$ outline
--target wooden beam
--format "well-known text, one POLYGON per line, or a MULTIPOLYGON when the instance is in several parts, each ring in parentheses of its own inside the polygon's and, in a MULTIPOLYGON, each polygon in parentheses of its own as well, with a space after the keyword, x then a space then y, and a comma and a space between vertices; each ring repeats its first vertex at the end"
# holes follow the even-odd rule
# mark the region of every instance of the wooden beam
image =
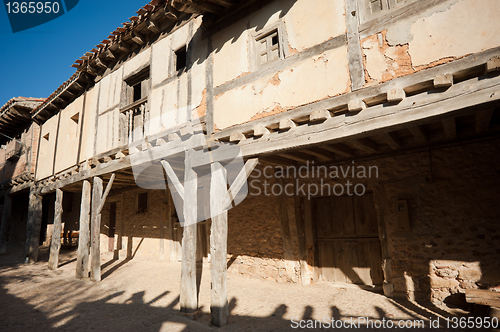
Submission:
POLYGON ((28 216, 27 233, 25 249, 25 256, 29 263, 33 264, 37 262, 38 256, 39 242, 41 229, 42 217, 42 196, 36 193, 34 188, 32 187, 30 191, 29 199, 28 216))
POLYGON ((263 126, 258 126, 254 128, 253 133, 254 136, 259 137, 263 136, 270 133, 269 129, 263 126))
POLYGON ((246 139, 246 136, 242 133, 232 133, 230 137, 230 142, 237 142, 242 141, 246 139))
POLYGON ((227 288, 227 245, 228 219, 227 206, 226 202, 228 199, 226 171, 220 163, 216 162, 211 165, 210 204, 211 218, 212 222, 210 236, 210 251, 211 259, 210 263, 211 269, 211 324, 215 326, 220 327, 226 324, 228 315, 227 288))
POLYGON ((437 88, 448 88, 452 86, 453 84, 453 75, 448 73, 446 74, 440 74, 435 77, 433 81, 434 87, 437 88))
POLYGON ((423 130, 420 126, 414 126, 409 128, 410 131, 414 137, 416 142, 420 144, 424 144, 427 143, 427 137, 423 130))
POLYGON ((394 88, 396 89, 392 89, 387 92, 387 101, 390 103, 397 103, 405 99, 406 98, 406 94, 404 90, 400 88, 394 88))
POLYGON ((301 149, 300 151, 302 152, 318 158, 319 160, 323 162, 327 162, 333 160, 334 158, 334 156, 327 151, 322 151, 318 148, 310 148, 306 149, 301 149))
POLYGON ((352 90, 355 91, 363 87, 365 83, 365 77, 363 57, 359 34, 359 27, 360 21, 359 14, 358 1, 346 1, 345 5, 346 9, 345 12, 348 47, 348 54, 349 72, 351 81, 352 90))
POLYGON ((402 148, 402 144, 397 136, 393 133, 386 132, 381 135, 381 138, 388 144, 391 149, 395 150, 400 149, 402 148))
POLYGON ((185 197, 183 207, 184 223, 183 227, 182 250, 181 275, 180 306, 182 312, 192 312, 198 309, 196 277, 196 244, 197 222, 197 182, 197 174, 193 169, 191 164, 192 160, 191 156, 194 151, 189 150, 185 152, 185 174, 184 187, 185 197))
POLYGON ((466 302, 490 306, 500 308, 500 293, 493 291, 481 289, 465 289, 466 302))
POLYGON ((159 34, 161 31, 159 25, 158 25, 152 20, 148 20, 146 21, 147 29, 150 31, 156 34, 159 34))
POLYGON ((139 45, 143 45, 144 43, 144 37, 142 35, 135 31, 133 31, 131 40, 138 44, 139 45))
POLYGON ((279 130, 287 130, 292 129, 298 126, 296 124, 293 120, 289 119, 283 119, 279 121, 279 130))
POLYGON ((111 189, 113 182, 115 178, 115 173, 113 173, 110 178, 107 184, 106 189, 100 200, 100 204, 99 205, 96 213, 99 214, 100 214, 103 208, 107 197, 111 189))
POLYGON ((357 112, 366 109, 366 105, 364 101, 360 99, 353 99, 348 102, 348 111, 351 112, 357 112))
POLYGON ((293 160, 299 162, 306 163, 312 159, 308 156, 307 155, 291 151, 290 152, 284 153, 278 153, 277 155, 281 157, 293 160))
POLYGON ((335 144, 337 145, 321 145, 321 148, 330 152, 332 152, 336 154, 338 154, 345 157, 353 157, 355 153, 355 151, 343 145, 335 144))
POLYGON ((248 178, 258 163, 258 158, 254 158, 246 161, 246 162, 243 168, 239 173, 231 185, 228 191, 228 194, 222 204, 225 209, 228 209, 231 202, 234 199, 241 189, 247 182, 248 178))
POLYGON ((310 122, 322 122, 330 118, 331 118, 331 113, 327 110, 316 110, 312 112, 309 119, 310 122))
POLYGON ((476 113, 475 129, 478 134, 484 133, 488 131, 491 119, 495 110, 496 109, 490 109, 486 110, 483 110, 476 113))
POLYGON ((500 71, 500 57, 498 56, 496 56, 489 59, 486 64, 486 73, 492 73, 490 72, 500 71))
POLYGON ((310 285, 310 277, 307 264, 307 252, 306 250, 307 246, 306 242, 304 212, 303 198, 296 195, 294 197, 295 216, 295 220, 297 232, 298 256, 300 265, 301 285, 310 285))
POLYGON ((356 148, 363 151, 370 153, 374 153, 378 152, 379 148, 378 145, 369 140, 365 138, 366 139, 361 139, 350 141, 348 142, 350 143, 356 148))
POLYGON ((456 122, 454 117, 450 118, 447 118, 443 120, 442 119, 442 124, 446 139, 456 139, 457 137, 457 135, 456 122))
POLYGON ((51 243, 49 260, 48 265, 49 269, 54 270, 58 268, 59 264, 59 253, 61 246, 62 215, 63 210, 62 206, 63 196, 63 191, 60 189, 56 189, 56 196, 54 218, 52 236, 51 243))
POLYGON ((91 219, 91 264, 90 277, 92 281, 101 281, 100 248, 100 236, 101 216, 98 212, 99 207, 101 203, 101 199, 103 190, 103 183, 102 179, 98 177, 94 177, 93 182, 92 200, 91 219))
POLYGON ((184 187, 180 182, 175 172, 168 161, 162 160, 161 163, 168 177, 182 200, 184 200, 185 197, 184 192, 184 187))
POLYGON ((7 232, 10 224, 12 207, 12 199, 11 195, 7 194, 6 194, 4 198, 4 203, 2 212, 2 216, 0 228, 0 254, 5 254, 6 252, 7 232))

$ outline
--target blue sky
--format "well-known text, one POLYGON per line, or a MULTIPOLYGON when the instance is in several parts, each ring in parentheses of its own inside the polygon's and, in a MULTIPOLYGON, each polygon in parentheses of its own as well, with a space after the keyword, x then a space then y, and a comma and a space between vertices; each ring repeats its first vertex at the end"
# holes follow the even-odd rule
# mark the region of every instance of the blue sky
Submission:
POLYGON ((0 5, 0 42, 1 46, 0 59, 1 86, 0 93, 0 106, 6 103, 10 98, 19 96, 43 98, 47 97, 53 92, 77 70, 71 66, 75 60, 98 44, 130 17, 136 15, 136 11, 150 0, 80 0, 76 7, 59 18, 28 30, 12 33, 5 7, 0 5))

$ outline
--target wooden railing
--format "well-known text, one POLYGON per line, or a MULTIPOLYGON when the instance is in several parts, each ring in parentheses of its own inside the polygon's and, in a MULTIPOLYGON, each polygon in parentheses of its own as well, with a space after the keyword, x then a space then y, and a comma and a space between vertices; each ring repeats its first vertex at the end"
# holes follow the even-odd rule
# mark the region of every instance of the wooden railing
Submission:
POLYGON ((120 136, 121 140, 124 144, 134 142, 144 138, 149 134, 149 126, 150 114, 148 104, 148 98, 145 97, 129 105, 121 110, 120 119, 120 127, 122 131, 120 136))

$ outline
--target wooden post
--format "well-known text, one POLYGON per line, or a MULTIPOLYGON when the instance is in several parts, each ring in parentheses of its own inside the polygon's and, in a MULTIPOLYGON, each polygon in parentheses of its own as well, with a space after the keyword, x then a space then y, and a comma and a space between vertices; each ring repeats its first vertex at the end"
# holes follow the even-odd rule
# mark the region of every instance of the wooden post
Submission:
POLYGON ((91 266, 90 277, 92 281, 101 281, 100 249, 100 236, 101 216, 101 212, 114 180, 115 176, 114 172, 111 176, 103 195, 103 183, 102 179, 98 177, 94 177, 94 181, 92 197, 91 224, 91 266))
POLYGON ((183 207, 184 221, 182 245, 181 279, 180 306, 182 312, 193 312, 198 308, 196 278, 196 253, 197 219, 197 173, 192 169, 191 162, 191 155, 194 150, 187 150, 185 156, 184 194, 184 202, 183 207))
POLYGON ((7 233, 10 222, 11 216, 12 198, 11 196, 7 194, 4 199, 4 204, 0 228, 0 254, 2 254, 6 253, 7 233))
POLYGON ((91 221, 91 264, 90 277, 92 281, 100 281, 101 275, 100 270, 100 213, 98 213, 98 208, 100 204, 103 190, 103 183, 102 179, 98 177, 94 177, 93 184, 92 198, 91 221))
POLYGON ((25 248, 25 256, 28 262, 32 264, 37 262, 38 257, 39 241, 41 228, 42 216, 42 196, 35 192, 33 188, 30 191, 29 200, 28 217, 27 234, 25 248))
POLYGON ((89 270, 89 261, 90 239, 90 215, 91 193, 91 186, 89 181, 86 180, 83 182, 82 193, 80 214, 79 229, 79 237, 77 258, 76 271, 76 278, 80 279, 88 276, 89 270))
POLYGON ((56 189, 56 196, 53 229, 51 243, 50 253, 48 265, 49 269, 54 270, 58 268, 59 258, 59 253, 61 246, 61 240, 62 216, 63 208, 62 210, 63 191, 60 189, 56 189))
POLYGON ((299 260, 300 264, 301 280, 302 285, 309 285, 310 281, 309 270, 307 265, 306 236, 305 229, 304 212, 302 198, 298 196, 295 196, 295 207, 297 234, 298 246, 299 260))
POLYGON ((226 175, 226 171, 219 162, 211 165, 212 173, 210 192, 211 230, 210 237, 210 248, 211 282, 212 286, 211 297, 211 324, 220 327, 226 324, 228 314, 227 291, 227 243, 228 219, 227 206, 223 205, 225 200, 224 196, 228 196, 226 175))

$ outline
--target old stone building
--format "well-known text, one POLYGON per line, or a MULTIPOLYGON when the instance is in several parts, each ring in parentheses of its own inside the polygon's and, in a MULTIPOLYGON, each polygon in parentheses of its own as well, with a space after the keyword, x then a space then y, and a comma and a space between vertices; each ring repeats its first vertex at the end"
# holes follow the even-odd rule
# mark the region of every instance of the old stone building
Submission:
MULTIPOLYGON (((53 195, 54 234, 60 234, 64 208, 62 198, 71 195, 71 215, 67 216, 68 229, 80 230, 77 276, 100 280, 100 251, 115 251, 115 257, 182 262, 181 307, 186 312, 197 308, 195 262, 204 259, 212 264, 212 309, 214 325, 225 324, 226 271, 275 281, 308 284, 312 282, 337 282, 382 286, 386 296, 463 305, 466 289, 496 289, 500 286, 499 165, 500 41, 498 16, 500 9, 495 0, 254 0, 155 0, 138 10, 136 15, 75 62, 76 73, 33 111, 33 119, 41 124, 35 183, 31 188, 28 227, 39 231, 42 223, 42 197, 53 195), (247 165, 234 175, 227 166, 236 157, 223 147, 236 147, 247 165), (248 196, 241 202, 236 199, 248 176, 248 196), (93 258, 89 268, 89 249, 93 258)), ((32 262, 37 260, 38 232, 30 232, 27 255, 32 262)), ((51 267, 56 268, 60 238, 52 237, 51 267)))
POLYGON ((10 100, 0 108, 0 194, 2 213, 2 222, 0 228, 0 253, 5 253, 7 241, 13 244, 24 244, 26 229, 28 206, 28 195, 33 183, 36 166, 39 132, 39 125, 31 120, 31 111, 41 103, 44 99, 17 97, 10 100))

